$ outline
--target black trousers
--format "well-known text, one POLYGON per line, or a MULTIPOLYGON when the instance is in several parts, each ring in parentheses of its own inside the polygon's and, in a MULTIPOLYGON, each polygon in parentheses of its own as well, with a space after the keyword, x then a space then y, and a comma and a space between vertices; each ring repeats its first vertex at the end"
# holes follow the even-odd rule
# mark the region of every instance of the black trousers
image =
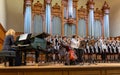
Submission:
POLYGON ((76 49, 75 47, 77 57, 77 61, 78 63, 83 62, 83 58, 84 50, 82 49, 76 49))
POLYGON ((38 60, 40 52, 41 51, 36 50, 35 53, 35 62, 38 63, 39 61, 38 60))
POLYGON ((104 52, 102 52, 102 60, 105 61, 106 61, 107 55, 106 51, 104 52))
POLYGON ((22 64, 22 52, 20 51, 16 51, 15 64, 15 66, 21 66, 22 64))

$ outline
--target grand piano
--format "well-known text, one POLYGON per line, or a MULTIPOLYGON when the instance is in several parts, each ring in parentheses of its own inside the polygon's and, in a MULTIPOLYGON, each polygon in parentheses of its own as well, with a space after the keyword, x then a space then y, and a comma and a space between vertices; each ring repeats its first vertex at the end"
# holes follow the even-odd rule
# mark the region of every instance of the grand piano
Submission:
MULTIPOLYGON (((24 59, 23 60, 24 60, 23 64, 26 65, 26 57, 28 52, 34 51, 35 53, 35 62, 38 63, 38 61, 39 53, 42 52, 46 53, 47 52, 46 48, 47 44, 47 42, 44 38, 50 35, 48 34, 43 32, 43 33, 40 34, 35 36, 32 36, 32 34, 21 34, 21 35, 17 37, 15 44, 16 45, 12 47, 16 49, 16 52, 19 52, 21 57, 22 57, 23 54, 24 56, 23 55, 24 59)), ((22 65, 22 60, 21 62, 22 65)), ((19 59, 21 60, 23 59, 19 59)))
POLYGON ((43 32, 43 33, 40 34, 35 36, 32 36, 32 34, 22 34, 16 38, 15 44, 11 47, 15 50, 13 51, 1 51, 0 54, 0 58, 2 58, 4 62, 4 63, 6 67, 7 58, 11 58, 15 59, 16 65, 23 65, 21 64, 26 65, 26 57, 28 52, 30 52, 34 51, 35 53, 35 62, 38 63, 38 61, 39 53, 42 52, 46 53, 47 51, 46 47, 47 45, 47 41, 43 38, 47 38, 45 37, 49 36, 49 34, 43 32), (23 56, 23 61, 24 61, 22 64, 22 58, 23 56), (16 58, 17 56, 17 60, 16 58))

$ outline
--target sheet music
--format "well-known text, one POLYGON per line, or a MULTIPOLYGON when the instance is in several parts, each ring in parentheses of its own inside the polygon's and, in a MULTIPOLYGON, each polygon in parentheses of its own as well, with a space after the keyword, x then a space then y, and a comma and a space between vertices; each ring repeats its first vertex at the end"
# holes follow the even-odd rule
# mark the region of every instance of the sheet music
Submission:
POLYGON ((26 40, 28 35, 29 34, 24 34, 20 35, 19 41, 26 40))

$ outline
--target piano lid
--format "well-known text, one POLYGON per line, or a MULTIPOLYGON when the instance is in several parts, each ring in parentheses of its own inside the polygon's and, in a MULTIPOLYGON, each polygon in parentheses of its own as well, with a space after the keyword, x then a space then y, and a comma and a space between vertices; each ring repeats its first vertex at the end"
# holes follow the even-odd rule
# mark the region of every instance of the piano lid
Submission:
POLYGON ((49 34, 44 32, 39 34, 35 37, 40 38, 45 38, 51 35, 49 34))

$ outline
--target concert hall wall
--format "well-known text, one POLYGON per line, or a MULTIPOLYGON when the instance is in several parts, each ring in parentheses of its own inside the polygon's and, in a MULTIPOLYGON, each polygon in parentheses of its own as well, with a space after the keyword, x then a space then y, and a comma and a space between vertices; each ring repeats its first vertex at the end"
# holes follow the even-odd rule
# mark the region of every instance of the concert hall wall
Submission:
POLYGON ((1 24, 0 22, 0 51, 2 49, 3 41, 4 43, 5 33, 6 31, 5 30, 1 24))
MULTIPOLYGON (((6 31, 1 24, 0 22, 0 50, 2 50, 2 48, 5 36, 6 31)), ((16 32, 15 38, 21 34, 23 34, 23 32, 16 32)))
POLYGON ((7 21, 6 15, 7 17, 6 10, 6 0, 0 0, 0 23, 4 26, 2 27, 6 29, 6 19, 7 21))
MULTIPOLYGON (((23 6, 24 0, 4 0, 6 1, 6 5, 7 11, 6 10, 7 16, 7 28, 10 29, 8 28, 13 28, 18 32, 23 32, 24 30, 24 23, 23 18, 24 18, 23 14, 24 16, 23 11, 23 6)), ((102 5, 103 5, 104 1, 107 1, 110 6, 110 35, 111 37, 115 37, 120 35, 120 29, 119 31, 120 25, 120 21, 119 23, 120 17, 119 13, 120 11, 120 7, 119 9, 120 1, 120 0, 110 1, 112 0, 94 0, 95 4, 95 9, 97 8, 101 9, 102 5)), ((78 4, 78 8, 80 8, 83 4, 84 9, 86 6, 86 4, 87 0, 79 0, 78 4)), ((57 2, 59 6, 60 4, 61 6, 60 2, 61 4, 61 0, 52 0, 52 6, 54 6, 57 2)), ((44 4, 44 0, 39 0, 42 4, 44 4)), ((38 0, 34 0, 33 4, 37 2, 38 0)))

